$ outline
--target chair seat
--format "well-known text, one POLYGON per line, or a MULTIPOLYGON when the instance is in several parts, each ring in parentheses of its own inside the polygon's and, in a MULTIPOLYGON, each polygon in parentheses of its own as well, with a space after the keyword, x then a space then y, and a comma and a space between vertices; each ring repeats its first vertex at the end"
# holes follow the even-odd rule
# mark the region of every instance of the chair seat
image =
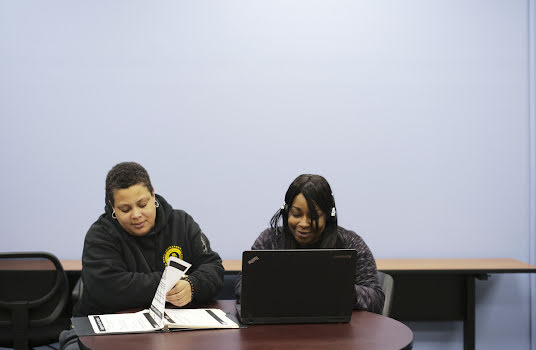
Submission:
MULTIPOLYGON (((58 342, 59 335, 62 331, 70 328, 71 323, 70 316, 64 315, 49 325, 41 327, 28 327, 28 334, 31 335, 28 340, 29 347, 33 347, 50 344, 58 342)), ((0 329, 0 346, 11 348, 14 346, 13 341, 13 328, 11 327, 0 329)))

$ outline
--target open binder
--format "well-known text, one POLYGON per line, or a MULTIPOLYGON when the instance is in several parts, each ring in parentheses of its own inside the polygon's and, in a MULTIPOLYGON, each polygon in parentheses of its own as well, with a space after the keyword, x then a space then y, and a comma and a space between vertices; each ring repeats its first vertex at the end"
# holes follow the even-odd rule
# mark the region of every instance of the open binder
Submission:
POLYGON ((239 328, 238 324, 227 314, 219 309, 165 309, 165 298, 167 291, 171 290, 178 280, 182 278, 191 265, 184 261, 175 257, 170 257, 152 302, 150 308, 134 313, 129 313, 94 315, 90 315, 86 317, 73 317, 71 321, 78 336, 113 334, 132 333, 140 333, 176 329, 190 330, 195 329, 216 329, 239 328))

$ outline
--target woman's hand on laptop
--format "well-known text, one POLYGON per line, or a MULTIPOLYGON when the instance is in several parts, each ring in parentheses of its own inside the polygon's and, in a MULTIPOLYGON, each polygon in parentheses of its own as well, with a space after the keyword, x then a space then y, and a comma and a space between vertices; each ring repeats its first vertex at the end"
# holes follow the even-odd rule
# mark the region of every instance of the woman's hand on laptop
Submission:
POLYGON ((175 285, 166 295, 166 300, 176 306, 180 307, 184 306, 188 304, 192 301, 192 292, 191 285, 188 280, 184 279, 180 279, 175 285))

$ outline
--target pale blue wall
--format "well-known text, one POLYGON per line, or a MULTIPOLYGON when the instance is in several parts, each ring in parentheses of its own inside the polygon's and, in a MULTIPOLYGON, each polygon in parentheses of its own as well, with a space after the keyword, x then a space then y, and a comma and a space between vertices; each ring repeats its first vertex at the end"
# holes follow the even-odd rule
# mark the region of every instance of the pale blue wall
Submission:
MULTIPOLYGON (((527 262, 534 260, 531 207, 534 107, 534 2, 517 0, 293 1, 241 1, 0 1, 0 130, 1 250, 48 250, 65 259, 80 258, 84 233, 104 207, 104 177, 111 166, 119 161, 134 160, 146 165, 157 191, 174 205, 191 213, 208 235, 214 248, 226 259, 240 258, 283 201, 284 192, 293 178, 304 171, 324 174, 333 186, 341 224, 362 234, 377 257, 511 257, 527 262)), ((508 275, 477 283, 477 349, 536 349, 531 337, 530 281, 527 275, 508 275)), ((414 323, 416 349, 461 349, 462 323, 414 323)))

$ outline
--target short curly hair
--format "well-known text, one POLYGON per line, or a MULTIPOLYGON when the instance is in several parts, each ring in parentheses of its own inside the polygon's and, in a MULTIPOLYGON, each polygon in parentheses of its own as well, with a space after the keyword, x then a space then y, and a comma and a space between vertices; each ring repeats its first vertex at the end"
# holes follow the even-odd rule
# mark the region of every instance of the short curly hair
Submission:
POLYGON ((125 189, 137 184, 143 184, 148 189, 150 193, 153 193, 153 187, 151 183, 149 175, 145 168, 136 162, 123 162, 115 165, 108 173, 106 179, 105 190, 106 200, 114 207, 114 202, 113 191, 121 189, 125 189))

